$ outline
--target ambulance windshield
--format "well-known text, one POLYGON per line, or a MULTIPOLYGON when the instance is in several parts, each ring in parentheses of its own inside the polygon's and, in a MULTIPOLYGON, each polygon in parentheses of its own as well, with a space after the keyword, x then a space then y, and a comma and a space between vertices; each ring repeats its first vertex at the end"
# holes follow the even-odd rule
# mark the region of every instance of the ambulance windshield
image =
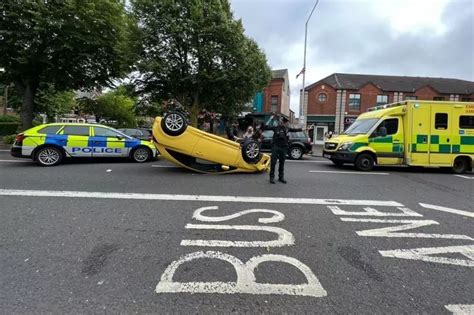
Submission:
POLYGON ((374 119, 357 119, 343 134, 349 135, 362 134, 367 134, 374 126, 379 120, 378 118, 374 119))

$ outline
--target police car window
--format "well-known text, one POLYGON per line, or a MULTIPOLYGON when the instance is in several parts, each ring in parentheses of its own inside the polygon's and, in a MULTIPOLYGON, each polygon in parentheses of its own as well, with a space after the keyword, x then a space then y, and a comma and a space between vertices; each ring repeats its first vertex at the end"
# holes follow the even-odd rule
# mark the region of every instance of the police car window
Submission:
POLYGON ((463 116, 465 115, 461 116, 460 117, 459 125, 461 129, 474 129, 474 116, 463 116))
POLYGON ((98 127, 94 127, 94 134, 95 136, 110 137, 122 136, 123 135, 113 130, 106 128, 98 127))
POLYGON ((43 128, 38 131, 38 133, 43 134, 56 134, 62 126, 61 125, 57 125, 55 126, 48 126, 43 128))
POLYGON ((65 126, 63 132, 64 135, 72 135, 85 136, 89 136, 89 127, 87 126, 65 126))
POLYGON ((446 130, 448 127, 448 114, 444 113, 436 113, 435 118, 435 129, 446 130))
POLYGON ((380 129, 381 127, 385 127, 387 130, 387 135, 393 135, 397 133, 398 129, 398 119, 396 118, 392 119, 388 119, 384 121, 378 126, 377 130, 377 134, 380 134, 380 129))

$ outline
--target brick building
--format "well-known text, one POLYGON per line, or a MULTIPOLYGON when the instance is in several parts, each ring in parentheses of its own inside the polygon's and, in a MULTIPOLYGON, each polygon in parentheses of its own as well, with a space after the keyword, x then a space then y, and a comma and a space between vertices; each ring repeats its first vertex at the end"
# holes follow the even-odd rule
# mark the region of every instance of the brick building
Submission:
POLYGON ((347 74, 335 73, 305 88, 307 106, 307 124, 311 137, 315 136, 314 143, 321 143, 326 132, 331 131, 339 133, 349 126, 359 114, 365 112, 368 108, 378 105, 402 101, 410 99, 429 100, 462 101, 474 101, 474 82, 455 79, 419 77, 347 74))
POLYGON ((269 84, 260 92, 255 97, 253 103, 253 111, 252 115, 257 123, 266 121, 270 117, 270 113, 273 112, 283 115, 289 118, 294 118, 294 112, 291 116, 290 107, 290 89, 288 71, 287 69, 272 70, 272 78, 269 84))

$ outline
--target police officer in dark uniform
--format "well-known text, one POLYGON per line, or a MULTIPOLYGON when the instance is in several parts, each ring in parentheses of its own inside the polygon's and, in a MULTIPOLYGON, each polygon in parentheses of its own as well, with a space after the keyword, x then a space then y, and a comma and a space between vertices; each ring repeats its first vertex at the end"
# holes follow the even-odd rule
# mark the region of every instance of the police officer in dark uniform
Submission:
POLYGON ((270 121, 270 123, 265 126, 265 129, 274 131, 273 135, 272 148, 271 162, 270 177, 270 183, 275 185, 275 168, 278 159, 279 166, 278 171, 279 181, 285 184, 287 183, 284 177, 284 166, 286 157, 288 150, 288 141, 289 139, 288 132, 292 131, 301 131, 301 128, 296 129, 287 127, 289 121, 286 117, 282 117, 278 120, 276 115, 273 115, 270 121))

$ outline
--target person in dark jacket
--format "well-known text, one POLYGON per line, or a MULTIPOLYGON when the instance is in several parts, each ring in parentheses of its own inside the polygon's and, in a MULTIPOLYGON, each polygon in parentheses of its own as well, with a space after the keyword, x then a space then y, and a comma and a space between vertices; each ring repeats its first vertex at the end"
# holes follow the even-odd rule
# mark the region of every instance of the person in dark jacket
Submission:
POLYGON ((286 184, 287 182, 284 176, 284 167, 287 151, 288 153, 288 141, 289 139, 288 132, 301 131, 300 127, 297 129, 291 128, 290 129, 288 125, 289 121, 286 117, 282 117, 278 120, 276 115, 273 115, 269 123, 265 127, 265 129, 274 131, 273 135, 272 146, 271 162, 270 177, 270 183, 273 184, 275 183, 275 169, 277 161, 279 165, 278 171, 279 181, 286 184))

